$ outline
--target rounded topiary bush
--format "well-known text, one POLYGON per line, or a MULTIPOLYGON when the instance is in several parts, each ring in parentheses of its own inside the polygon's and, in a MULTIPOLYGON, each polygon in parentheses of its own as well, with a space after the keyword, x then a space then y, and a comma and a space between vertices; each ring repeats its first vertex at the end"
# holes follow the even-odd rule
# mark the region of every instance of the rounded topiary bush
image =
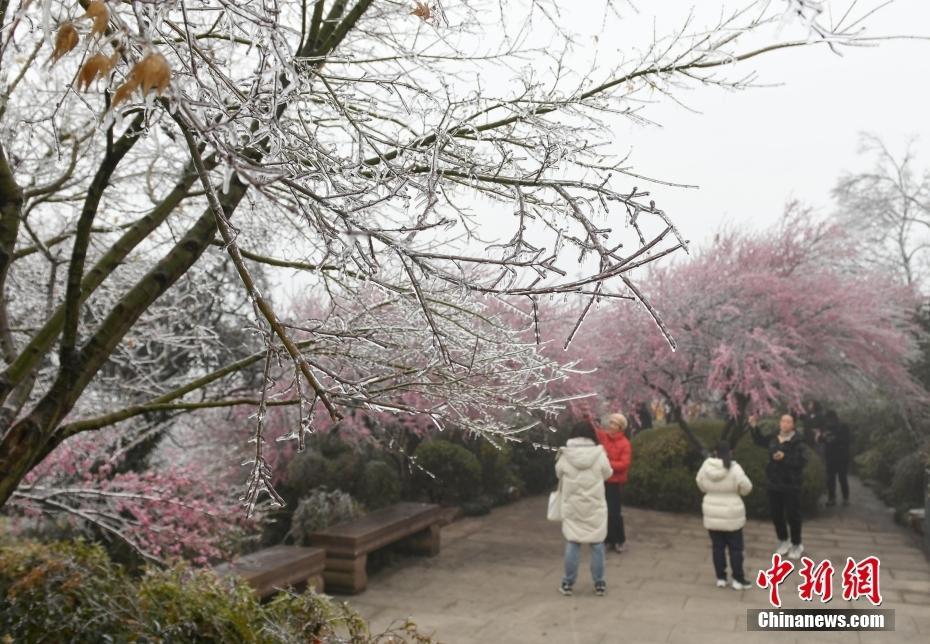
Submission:
POLYGON ((387 506, 399 500, 401 495, 401 482, 398 474, 392 466, 383 461, 371 461, 364 466, 361 477, 357 486, 357 499, 370 510, 387 506))
POLYGON ((481 466, 477 458, 464 447, 441 439, 437 439, 421 443, 414 452, 413 459, 418 468, 414 478, 414 485, 425 493, 433 502, 457 504, 473 500, 481 493, 481 466))
MULTIPOLYGON (((702 494, 694 481, 702 460, 690 447, 681 430, 677 426, 665 425, 637 434, 632 441, 633 459, 623 497, 628 504, 660 510, 700 513, 702 494)), ((734 455, 753 483, 753 491, 744 500, 748 516, 755 518, 769 518, 765 473, 768 456, 767 450, 755 445, 747 435, 737 445, 734 455)), ((807 458, 801 495, 802 512, 808 516, 817 512, 819 499, 825 490, 824 467, 818 455, 805 447, 807 458)), ((704 446, 712 447, 718 440, 723 426, 723 421, 702 421, 692 424, 692 430, 704 446)))
POLYGON ((895 470, 889 490, 889 500, 898 512, 905 512, 910 508, 923 507, 926 491, 926 470, 927 466, 925 457, 920 453, 912 453, 900 459, 895 470))
POLYGON ((557 484, 557 480, 554 469, 555 452, 539 447, 535 447, 528 442, 518 444, 513 447, 511 460, 514 473, 521 482, 526 494, 538 494, 553 490, 557 484))
POLYGON ((628 504, 659 510, 691 512, 700 509, 701 495, 694 482, 695 461, 700 461, 692 452, 682 432, 676 427, 664 426, 637 434, 632 441, 633 456, 623 497, 628 504))
POLYGON ((485 439, 478 439, 478 443, 473 448, 481 466, 482 486, 484 494, 495 503, 504 503, 512 500, 520 496, 523 490, 523 483, 515 472, 512 466, 512 449, 509 445, 496 446, 485 439))
POLYGON ((301 453, 296 453, 287 465, 287 485, 293 488, 308 489, 316 488, 327 484, 327 459, 316 449, 307 449, 301 453))
POLYGON ((896 432, 879 436, 873 436, 872 439, 876 441, 872 446, 861 453, 853 460, 858 474, 867 481, 876 484, 881 488, 891 485, 900 461, 910 455, 914 453, 915 446, 912 437, 905 432, 896 432))
POLYGON ((349 449, 333 457, 327 457, 325 484, 329 489, 339 489, 350 493, 354 492, 356 483, 360 480, 366 460, 362 454, 354 449, 349 449))

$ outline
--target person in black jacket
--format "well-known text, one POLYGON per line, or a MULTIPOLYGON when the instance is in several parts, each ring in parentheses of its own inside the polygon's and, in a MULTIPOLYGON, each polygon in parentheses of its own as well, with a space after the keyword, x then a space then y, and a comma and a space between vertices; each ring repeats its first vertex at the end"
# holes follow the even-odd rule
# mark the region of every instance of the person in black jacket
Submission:
POLYGON ((844 505, 848 505, 849 499, 848 471, 850 455, 850 430, 845 424, 841 423, 835 411, 830 410, 825 413, 821 429, 817 433, 817 442, 823 446, 826 471, 828 498, 827 505, 833 507, 836 503, 836 487, 837 477, 839 479, 844 505))
POLYGON ((758 419, 754 416, 749 417, 750 434, 755 444, 768 449, 769 457, 766 469, 767 490, 770 512, 779 543, 775 552, 788 558, 799 559, 804 550, 801 539, 802 521, 800 507, 800 496, 805 460, 803 438, 796 432, 794 418, 788 414, 781 416, 778 433, 763 434, 758 425, 758 419))
POLYGON ((804 403, 804 412, 798 419, 803 426, 805 442, 814 450, 817 451, 819 446, 816 439, 817 433, 822 429, 824 421, 824 413, 821 404, 815 400, 810 400, 804 403))

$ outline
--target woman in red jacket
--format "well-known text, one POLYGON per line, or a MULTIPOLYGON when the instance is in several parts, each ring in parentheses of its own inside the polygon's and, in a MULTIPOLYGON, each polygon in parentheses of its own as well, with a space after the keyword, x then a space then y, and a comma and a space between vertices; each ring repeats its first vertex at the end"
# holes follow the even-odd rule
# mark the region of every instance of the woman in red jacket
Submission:
POLYGON ((624 414, 616 413, 609 416, 606 429, 598 429, 597 433, 599 441, 606 450, 613 472, 611 476, 605 483, 605 490, 608 513, 608 528, 605 542, 607 549, 619 553, 623 552, 626 539, 625 535, 621 504, 621 486, 626 483, 628 471, 631 463, 632 453, 631 445, 625 434, 628 423, 624 414))

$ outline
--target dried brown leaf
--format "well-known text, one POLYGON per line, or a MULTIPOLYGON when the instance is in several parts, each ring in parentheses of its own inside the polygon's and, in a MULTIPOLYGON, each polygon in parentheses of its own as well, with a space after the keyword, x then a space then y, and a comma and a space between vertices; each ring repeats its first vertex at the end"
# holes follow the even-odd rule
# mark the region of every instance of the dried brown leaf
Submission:
POLYGON ((414 10, 410 14, 420 18, 425 21, 429 20, 432 16, 432 10, 428 4, 421 2, 416 2, 414 10))
POLYGON ((171 71, 167 61, 161 54, 153 53, 146 56, 131 68, 126 82, 121 85, 114 93, 111 107, 115 107, 130 98, 131 94, 139 88, 144 96, 154 90, 157 96, 163 94, 170 84, 171 71))
POLYGON ((88 3, 86 10, 85 17, 91 18, 93 22, 91 33, 93 35, 101 35, 105 33, 108 26, 109 15, 109 11, 105 3, 100 0, 94 0, 88 3))
POLYGON ((129 99, 132 94, 138 86, 138 82, 131 78, 118 87, 114 93, 110 108, 112 109, 129 99))
POLYGON ((145 57, 133 67, 130 77, 134 79, 142 91, 143 95, 147 95, 150 91, 155 90, 157 95, 161 95, 169 86, 171 75, 171 71, 167 61, 161 54, 153 53, 145 57))
POLYGON ((89 58, 79 72, 78 77, 78 90, 87 89, 96 79, 105 77, 113 68, 117 61, 116 55, 109 57, 101 53, 97 53, 89 58))
POLYGON ((60 27, 56 36, 55 45, 51 58, 52 63, 56 62, 62 57, 74 49, 77 45, 79 41, 78 33, 73 24, 69 22, 64 24, 60 27))

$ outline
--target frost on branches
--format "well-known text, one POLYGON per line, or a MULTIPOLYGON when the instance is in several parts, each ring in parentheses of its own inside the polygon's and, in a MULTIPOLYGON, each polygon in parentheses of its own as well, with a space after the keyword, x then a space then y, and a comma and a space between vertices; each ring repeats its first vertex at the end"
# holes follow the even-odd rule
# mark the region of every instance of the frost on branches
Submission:
MULTIPOLYGON (((299 443, 321 414, 334 423, 355 410, 426 416, 432 426, 454 425, 490 436, 511 433, 497 414, 556 409, 542 387, 565 372, 488 311, 519 302, 532 321, 546 297, 615 298, 640 293, 629 272, 685 246, 644 180, 600 144, 612 138, 608 117, 643 120, 642 101, 700 83, 741 89, 749 84, 734 64, 780 48, 820 44, 836 47, 860 41, 857 12, 840 12, 845 23, 825 25, 819 2, 753 2, 702 25, 683 15, 681 30, 591 60, 573 59, 575 35, 558 18, 566 7, 560 0, 452 1, 428 3, 322 0, 299 2, 78 2, 0 0, 0 404, 0 504, 7 503, 28 474, 68 438, 114 426, 128 430, 168 423, 197 410, 246 406, 257 411, 252 430, 253 452, 246 504, 273 490, 264 458, 264 420, 269 406, 294 404, 302 412, 291 436, 299 443), (281 302, 296 291, 316 305, 313 320, 281 302), (796 40, 771 41, 773 30, 786 17, 796 40)), ((629 4, 604 0, 589 7, 607 30, 623 23, 629 4)))
POLYGON ((799 412, 805 398, 836 399, 880 391, 912 408, 924 403, 924 395, 907 370, 917 340, 913 319, 917 302, 912 291, 888 274, 859 267, 858 249, 838 227, 813 221, 809 213, 793 208, 776 228, 757 234, 729 231, 720 233, 714 243, 683 262, 651 270, 648 278, 650 299, 661 312, 678 344, 674 352, 639 307, 620 305, 601 308, 590 322, 586 336, 573 348, 583 367, 597 368, 587 385, 626 410, 643 401, 662 400, 671 408, 671 419, 688 428, 682 411, 691 402, 723 405, 731 421, 725 431, 736 441, 749 414, 766 414, 785 407, 799 412))

